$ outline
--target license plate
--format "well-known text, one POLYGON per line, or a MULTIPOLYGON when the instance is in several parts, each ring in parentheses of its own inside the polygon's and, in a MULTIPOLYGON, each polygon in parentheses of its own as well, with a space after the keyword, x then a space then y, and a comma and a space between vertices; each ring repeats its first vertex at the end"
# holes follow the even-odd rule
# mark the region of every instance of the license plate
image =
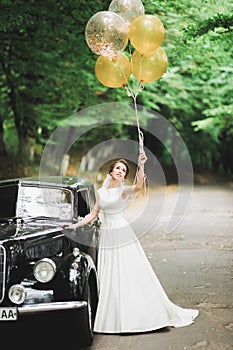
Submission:
POLYGON ((13 321, 17 320, 18 313, 17 312, 17 308, 15 307, 0 307, 0 321, 13 321))

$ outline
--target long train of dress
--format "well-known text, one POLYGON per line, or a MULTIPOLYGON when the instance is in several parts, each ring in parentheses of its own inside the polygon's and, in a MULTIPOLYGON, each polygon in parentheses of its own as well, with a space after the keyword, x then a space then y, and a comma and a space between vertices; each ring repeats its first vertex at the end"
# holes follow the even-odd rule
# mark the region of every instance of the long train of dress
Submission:
POLYGON ((169 326, 176 327, 182 327, 192 324, 194 320, 198 315, 199 311, 194 309, 188 309, 180 307, 169 300, 152 267, 149 262, 145 253, 133 230, 124 217, 123 212, 125 201, 122 197, 123 185, 122 188, 110 189, 102 188, 98 191, 100 207, 103 212, 98 261, 98 271, 100 291, 99 296, 99 300, 94 327, 94 332, 105 333, 120 333, 143 332, 155 330, 169 326))

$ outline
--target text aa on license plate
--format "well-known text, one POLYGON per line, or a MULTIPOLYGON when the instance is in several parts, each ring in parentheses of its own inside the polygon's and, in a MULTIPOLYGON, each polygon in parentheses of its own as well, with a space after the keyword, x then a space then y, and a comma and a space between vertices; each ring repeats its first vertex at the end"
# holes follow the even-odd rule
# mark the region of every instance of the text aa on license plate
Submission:
POLYGON ((17 308, 15 307, 0 307, 0 321, 13 321, 17 320, 17 308))

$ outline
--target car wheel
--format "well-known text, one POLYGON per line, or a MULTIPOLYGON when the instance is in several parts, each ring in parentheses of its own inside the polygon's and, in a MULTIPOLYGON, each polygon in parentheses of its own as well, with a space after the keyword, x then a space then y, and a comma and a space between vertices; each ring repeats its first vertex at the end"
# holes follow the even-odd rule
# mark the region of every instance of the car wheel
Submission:
POLYGON ((81 340, 84 345, 85 343, 85 346, 89 346, 92 344, 94 335, 93 332, 94 323, 96 308, 96 302, 95 304, 93 289, 92 291, 90 285, 88 282, 85 292, 85 299, 87 302, 87 306, 85 309, 84 314, 82 338, 81 340))
POLYGON ((93 305, 92 301, 90 288, 88 284, 87 300, 87 308, 89 324, 89 327, 93 335, 94 320, 93 309, 93 305))

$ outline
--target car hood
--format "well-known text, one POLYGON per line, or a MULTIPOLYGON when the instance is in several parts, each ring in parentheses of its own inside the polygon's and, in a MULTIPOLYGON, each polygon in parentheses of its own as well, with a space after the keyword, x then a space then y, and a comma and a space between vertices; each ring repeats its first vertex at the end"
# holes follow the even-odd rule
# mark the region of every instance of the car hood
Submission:
POLYGON ((16 222, 4 222, 0 223, 0 241, 8 239, 11 239, 23 237, 31 235, 39 235, 62 230, 62 229, 57 221, 47 220, 29 220, 31 221, 16 220, 16 222))

